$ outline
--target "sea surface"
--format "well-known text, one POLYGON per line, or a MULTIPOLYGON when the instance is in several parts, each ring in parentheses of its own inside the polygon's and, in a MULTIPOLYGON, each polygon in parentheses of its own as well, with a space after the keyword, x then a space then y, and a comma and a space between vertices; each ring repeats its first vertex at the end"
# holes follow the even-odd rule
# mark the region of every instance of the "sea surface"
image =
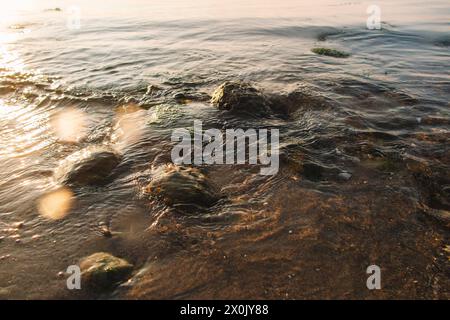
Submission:
POLYGON ((325 298, 450 298, 450 1, 380 0, 381 30, 368 30, 366 23, 372 1, 344 0, 230 0, 31 1, 21 0, 0 3, 0 298, 48 299, 55 298, 181 299, 185 298, 286 299, 325 298), (202 120, 205 128, 276 128, 280 130, 281 162, 277 176, 260 176, 258 168, 246 165, 215 165, 202 167, 224 198, 205 212, 186 215, 148 200, 141 189, 152 178, 152 170, 170 157, 172 131, 177 128, 191 128, 194 120, 202 120), (285 117, 242 118, 216 109, 209 101, 212 91, 225 81, 246 81, 268 95, 285 96, 293 92, 308 92, 309 101, 293 101, 296 111, 285 117), (107 145, 122 155, 120 163, 103 186, 60 189, 53 173, 63 159, 85 147, 107 145), (134 264, 132 277, 115 289, 104 293, 67 289, 64 271, 84 257, 103 250, 134 264), (368 290, 366 268, 374 263, 382 269, 382 290, 368 290), (334 48, 351 54, 348 58, 323 57, 310 51, 316 47, 334 48))

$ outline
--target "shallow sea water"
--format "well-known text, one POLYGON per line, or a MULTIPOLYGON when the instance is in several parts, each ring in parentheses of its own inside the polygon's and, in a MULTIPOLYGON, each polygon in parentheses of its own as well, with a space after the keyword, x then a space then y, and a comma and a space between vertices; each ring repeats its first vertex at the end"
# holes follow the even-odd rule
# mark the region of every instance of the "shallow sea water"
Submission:
POLYGON ((81 29, 68 29, 71 1, 20 1, 4 4, 0 16, 0 298, 118 298, 122 299, 189 298, 256 298, 279 299, 332 298, 449 298, 450 141, 450 3, 444 0, 422 1, 380 1, 382 30, 366 29, 368 1, 258 1, 254 0, 226 1, 77 1, 81 12, 81 29), (142 193, 142 184, 149 181, 153 169, 170 157, 172 129, 192 127, 193 120, 202 120, 205 128, 279 128, 281 136, 281 164, 277 176, 261 176, 256 166, 203 166, 204 171, 224 197, 205 212, 186 215, 148 200, 142 193), (228 80, 247 81, 268 95, 283 96, 295 91, 309 92, 313 97, 311 101, 294 101, 295 111, 286 117, 240 118, 217 110, 208 101, 216 86, 228 80), (70 154, 94 145, 108 145, 121 154, 121 161, 103 186, 70 188, 56 195, 59 212, 42 210, 42 199, 60 188, 54 177, 54 169, 70 154), (69 291, 60 272, 87 255, 103 250, 130 261, 135 266, 131 278, 113 291, 100 294, 87 290, 69 291), (369 291, 366 287, 366 268, 373 263, 381 267, 383 290, 369 291), (313 47, 330 47, 352 54, 343 60, 311 53, 313 47), (104 237, 101 231, 106 225, 113 237, 104 237), (64 211, 65 197, 71 198, 70 209, 64 211), (348 181, 339 177, 343 172, 352 174, 348 181), (46 212, 62 219, 49 219, 46 212))

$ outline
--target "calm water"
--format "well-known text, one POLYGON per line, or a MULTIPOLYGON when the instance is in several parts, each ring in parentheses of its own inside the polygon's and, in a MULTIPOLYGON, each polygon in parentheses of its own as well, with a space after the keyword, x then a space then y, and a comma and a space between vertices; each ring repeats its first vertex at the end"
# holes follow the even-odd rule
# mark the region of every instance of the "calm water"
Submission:
POLYGON ((1 5, 0 22, 0 298, 60 298, 99 297, 91 292, 69 292, 58 273, 93 252, 108 251, 135 264, 133 278, 105 298, 450 298, 449 260, 450 182, 450 4, 447 0, 419 1, 380 1, 382 30, 366 30, 367 8, 371 3, 364 1, 299 0, 167 1, 77 1, 81 12, 81 29, 68 29, 71 1, 16 1, 1 5), (203 169, 227 198, 202 214, 185 216, 149 202, 142 196, 141 187, 150 178, 150 170, 170 155, 172 128, 191 127, 194 119, 200 119, 209 127, 269 127, 281 129, 282 162, 279 174, 273 177, 258 176, 258 170, 247 166, 212 166, 203 169), (38 208, 43 198, 59 188, 52 175, 61 160, 86 146, 108 144, 122 154, 122 160, 105 186, 67 190, 72 196, 71 208, 62 220, 47 219, 38 208), (285 95, 301 87, 326 103, 299 103, 299 110, 288 118, 242 119, 221 113, 208 103, 210 93, 225 80, 246 80, 268 94, 285 95), (365 269, 371 264, 382 266, 384 291, 367 291, 365 269), (312 47, 330 47, 351 53, 346 60, 312 54, 312 47), (106 225, 114 235, 106 239, 99 230, 106 225), (349 181, 338 179, 343 171, 352 174, 349 181))

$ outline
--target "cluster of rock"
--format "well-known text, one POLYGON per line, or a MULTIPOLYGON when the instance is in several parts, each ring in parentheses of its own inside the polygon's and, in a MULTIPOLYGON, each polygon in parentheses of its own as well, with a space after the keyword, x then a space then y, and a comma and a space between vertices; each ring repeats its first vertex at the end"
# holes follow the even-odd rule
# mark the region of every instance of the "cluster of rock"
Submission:
MULTIPOLYGON (((200 169, 191 167, 181 166, 170 163, 160 163, 152 172, 151 177, 143 188, 145 197, 150 200, 159 202, 180 212, 188 214, 194 212, 199 212, 213 206, 220 200, 221 196, 212 182, 200 169)), ((268 96, 249 84, 241 82, 225 82, 216 89, 211 98, 211 104, 220 110, 241 116, 265 117, 275 115, 289 115, 297 109, 297 105, 311 104, 319 107, 323 101, 316 99, 308 91, 295 92, 285 96, 268 96)), ((78 187, 100 185, 112 180, 112 174, 121 161, 121 155, 109 146, 102 145, 87 147, 70 155, 62 161, 55 171, 54 177, 58 183, 72 187, 78 187)), ((95 290, 107 290, 113 288, 125 280, 133 273, 133 265, 125 260, 104 252, 98 252, 82 259, 80 263, 82 274, 82 281, 86 286, 95 290)))
MULTIPOLYGON (((328 105, 328 101, 309 88, 305 87, 285 95, 269 95, 264 93, 247 83, 232 81, 228 81, 219 86, 212 95, 211 104, 220 110, 239 116, 265 117, 270 116, 289 116, 295 113, 299 108, 320 108, 328 105)), ((145 188, 145 192, 150 198, 159 200, 166 205, 188 212, 192 209, 212 207, 221 197, 208 178, 199 170, 195 168, 163 164, 157 168, 148 184, 145 188)), ((55 171, 55 178, 57 182, 63 185, 76 187, 98 185, 111 181, 112 173, 121 161, 121 156, 111 147, 103 145, 87 147, 70 155, 62 161, 55 171)))
MULTIPOLYGON (((145 193, 148 197, 156 200, 187 213, 211 206, 219 200, 219 196, 210 180, 199 169, 168 164, 163 164, 156 169, 145 189, 145 193)), ((89 147, 73 154, 63 161, 56 170, 55 177, 59 183, 72 186, 79 186, 100 184, 105 182, 120 161, 120 155, 107 147, 89 147)), ((125 260, 104 252, 98 252, 84 258, 80 261, 81 279, 83 286, 95 292, 102 292, 113 289, 130 277, 133 271, 133 265, 125 260)))
POLYGON ((285 117, 291 115, 301 108, 322 108, 330 105, 329 101, 319 93, 310 88, 305 86, 287 94, 281 95, 269 95, 264 93, 247 83, 241 82, 236 82, 228 81, 219 86, 212 95, 211 104, 221 110, 240 116, 264 117, 271 116, 280 116, 285 117))

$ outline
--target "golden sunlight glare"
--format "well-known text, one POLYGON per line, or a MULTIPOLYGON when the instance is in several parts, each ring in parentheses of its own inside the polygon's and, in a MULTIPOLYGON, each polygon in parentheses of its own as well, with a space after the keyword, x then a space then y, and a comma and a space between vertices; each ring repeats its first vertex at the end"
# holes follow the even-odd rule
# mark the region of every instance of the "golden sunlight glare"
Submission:
POLYGON ((15 20, 18 11, 22 10, 33 9, 33 7, 36 3, 36 1, 34 0, 16 0, 12 1, 8 1, 1 4, 0 17, 0 23, 8 22, 8 23, 14 20, 15 20))
POLYGON ((77 142, 81 140, 86 134, 87 130, 86 120, 86 116, 84 112, 78 109, 74 108, 70 108, 63 111, 61 111, 52 118, 51 123, 52 128, 54 132, 57 136, 60 141, 69 142, 77 142))
POLYGON ((71 190, 64 187, 49 193, 43 196, 38 202, 38 210, 41 215, 49 219, 56 220, 64 218, 69 212, 72 207, 73 203, 73 194, 71 190))

